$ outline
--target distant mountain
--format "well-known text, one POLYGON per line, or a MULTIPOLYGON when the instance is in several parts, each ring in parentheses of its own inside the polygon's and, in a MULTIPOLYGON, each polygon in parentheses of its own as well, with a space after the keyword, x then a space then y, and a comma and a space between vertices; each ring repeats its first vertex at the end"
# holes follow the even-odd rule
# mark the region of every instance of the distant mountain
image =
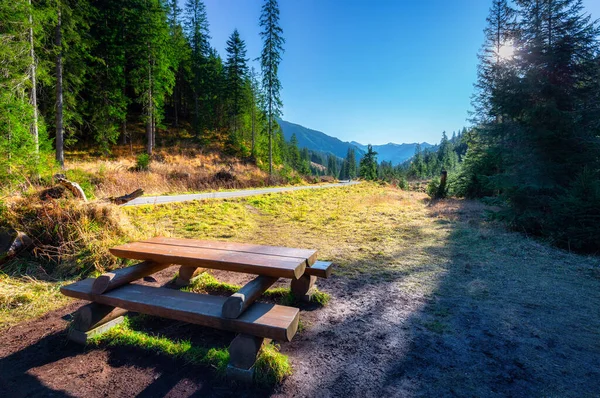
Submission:
POLYGON ((341 141, 337 138, 329 136, 322 132, 310 129, 303 126, 282 120, 277 120, 281 128, 286 141, 290 141, 293 134, 296 134, 299 148, 305 147, 311 150, 331 153, 341 158, 345 158, 349 148, 355 149, 357 157, 362 158, 364 151, 350 143, 341 141))
MULTIPOLYGON (((311 150, 316 151, 331 153, 341 158, 345 158, 349 148, 355 149, 357 157, 361 158, 367 150, 367 146, 356 142, 344 142, 337 138, 328 135, 322 132, 310 129, 303 126, 282 120, 277 120, 280 126, 286 141, 290 140, 292 135, 296 134, 299 148, 305 147, 311 150)), ((389 143, 384 145, 373 145, 374 150, 379 153, 377 158, 379 162, 384 161, 391 161, 393 165, 399 164, 411 158, 415 154, 416 143, 406 144, 399 144, 389 143)), ((433 145, 423 142, 421 145, 422 149, 433 147, 433 145)))
MULTIPOLYGON (((411 158, 415 153, 417 143, 407 143, 401 144, 389 143, 384 145, 373 145, 373 150, 378 153, 377 158, 378 162, 384 161, 388 161, 395 165, 400 164, 411 158)), ((365 152, 367 151, 367 146, 353 141, 350 143, 360 148, 365 152)), ((420 143, 422 151, 423 150, 434 147, 434 145, 424 142, 420 143)))

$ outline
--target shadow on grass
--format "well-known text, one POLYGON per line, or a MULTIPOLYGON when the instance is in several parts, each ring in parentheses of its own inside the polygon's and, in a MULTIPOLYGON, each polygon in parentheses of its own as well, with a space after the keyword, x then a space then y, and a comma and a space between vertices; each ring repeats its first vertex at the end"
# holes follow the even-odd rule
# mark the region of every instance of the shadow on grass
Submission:
MULTIPOLYGON (((374 277, 365 273, 354 279, 340 278, 331 287, 336 291, 326 321, 315 325, 287 350, 292 358, 310 358, 310 364, 298 364, 296 384, 306 377, 306 396, 541 396, 595 396, 600 389, 600 314, 597 309, 600 304, 600 282, 580 271, 593 264, 594 260, 567 254, 487 223, 482 216, 482 205, 461 201, 433 203, 429 210, 437 227, 447 229, 444 239, 423 248, 401 248, 385 261, 397 260, 411 255, 410 250, 422 250, 429 260, 406 269, 375 269, 374 277)), ((365 267, 361 261, 345 265, 348 269, 365 267)))

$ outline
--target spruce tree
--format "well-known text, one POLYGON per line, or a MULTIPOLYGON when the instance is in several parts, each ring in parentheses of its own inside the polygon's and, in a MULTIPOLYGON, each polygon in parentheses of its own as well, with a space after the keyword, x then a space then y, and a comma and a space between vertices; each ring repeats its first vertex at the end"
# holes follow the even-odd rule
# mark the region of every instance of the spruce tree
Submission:
POLYGON ((282 35, 283 31, 279 24, 279 9, 277 0, 265 0, 260 19, 260 25, 263 29, 260 34, 263 41, 263 48, 261 55, 262 84, 265 97, 265 104, 267 116, 267 130, 269 141, 269 172, 272 176, 273 170, 273 145, 276 117, 281 115, 282 102, 280 98, 281 84, 278 77, 278 69, 282 58, 284 39, 282 35))
POLYGON ((378 175, 377 174, 377 152, 373 151, 373 147, 369 144, 367 148, 367 153, 363 157, 360 162, 360 176, 367 180, 376 180, 378 175))
POLYGON ((201 107, 200 100, 206 95, 202 91, 202 78, 204 74, 210 50, 209 39, 209 26, 204 3, 200 0, 187 0, 185 7, 184 22, 185 32, 191 47, 190 66, 191 80, 194 108, 194 129, 198 137, 200 137, 201 131, 201 107))
POLYGON ((245 43, 240 37, 238 30, 236 28, 227 42, 227 58, 225 64, 228 115, 230 119, 230 124, 232 128, 232 133, 236 138, 238 134, 239 121, 240 115, 244 106, 244 92, 248 71, 246 55, 246 47, 245 43))

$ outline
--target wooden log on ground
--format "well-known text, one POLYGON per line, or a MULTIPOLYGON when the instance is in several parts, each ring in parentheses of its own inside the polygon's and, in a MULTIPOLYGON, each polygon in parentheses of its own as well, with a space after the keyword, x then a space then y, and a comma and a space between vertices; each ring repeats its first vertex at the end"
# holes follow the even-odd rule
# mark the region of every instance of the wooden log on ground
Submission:
POLYGON ((83 306, 75 312, 73 320, 72 327, 76 330, 85 332, 96 328, 113 320, 126 314, 127 310, 97 303, 90 303, 83 306))
POLYGON ((205 269, 200 267, 181 266, 179 269, 178 276, 175 282, 176 286, 181 287, 189 285, 191 280, 192 279, 197 276, 201 273, 205 271, 205 269))
POLYGON ((61 174, 57 174, 53 177, 59 184, 65 187, 72 192, 74 196, 86 202, 87 202, 87 198, 83 190, 79 184, 75 182, 70 181, 66 179, 65 175, 61 174))
POLYGON ((115 270, 111 272, 105 273, 98 277, 94 282, 92 288, 92 294, 102 294, 116 288, 164 269, 170 266, 169 264, 150 262, 146 261, 132 266, 115 270))
POLYGON ((10 230, 0 230, 0 265, 6 262, 17 255, 19 253, 27 248, 32 245, 32 240, 24 233, 8 229, 10 230))
POLYGON ((229 364, 234 367, 241 369, 250 369, 254 364, 258 354, 264 343, 267 343, 271 340, 246 334, 238 334, 233 340, 230 345, 229 348, 230 359, 229 364))
POLYGON ((140 188, 128 194, 118 197, 111 197, 110 196, 109 201, 115 204, 120 205, 124 204, 143 195, 144 193, 143 189, 140 188))
POLYGON ((306 302, 310 301, 311 296, 310 292, 314 285, 316 281, 316 276, 312 275, 308 275, 304 274, 299 278, 292 279, 291 284, 291 290, 294 296, 299 299, 306 302))
POLYGON ((223 305, 222 312, 222 316, 226 318, 237 318, 261 295, 279 279, 276 277, 262 276, 258 276, 244 286, 237 292, 230 296, 223 305))

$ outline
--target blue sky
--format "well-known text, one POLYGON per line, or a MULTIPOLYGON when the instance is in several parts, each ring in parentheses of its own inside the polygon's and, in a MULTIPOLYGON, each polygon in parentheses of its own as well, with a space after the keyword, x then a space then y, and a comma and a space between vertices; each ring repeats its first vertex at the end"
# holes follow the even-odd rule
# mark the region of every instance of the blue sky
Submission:
MULTIPOLYGON (((438 142, 443 131, 451 132, 467 125, 470 98, 476 78, 477 53, 483 41, 483 31, 491 0, 280 0, 281 23, 286 41, 285 52, 280 68, 284 119, 348 141, 377 144, 392 142, 438 142)), ((258 21, 263 0, 205 0, 213 45, 225 58, 226 40, 235 27, 247 45, 249 59, 259 57, 261 46, 258 21)), ((600 0, 583 0, 593 18, 600 18, 600 0)))

